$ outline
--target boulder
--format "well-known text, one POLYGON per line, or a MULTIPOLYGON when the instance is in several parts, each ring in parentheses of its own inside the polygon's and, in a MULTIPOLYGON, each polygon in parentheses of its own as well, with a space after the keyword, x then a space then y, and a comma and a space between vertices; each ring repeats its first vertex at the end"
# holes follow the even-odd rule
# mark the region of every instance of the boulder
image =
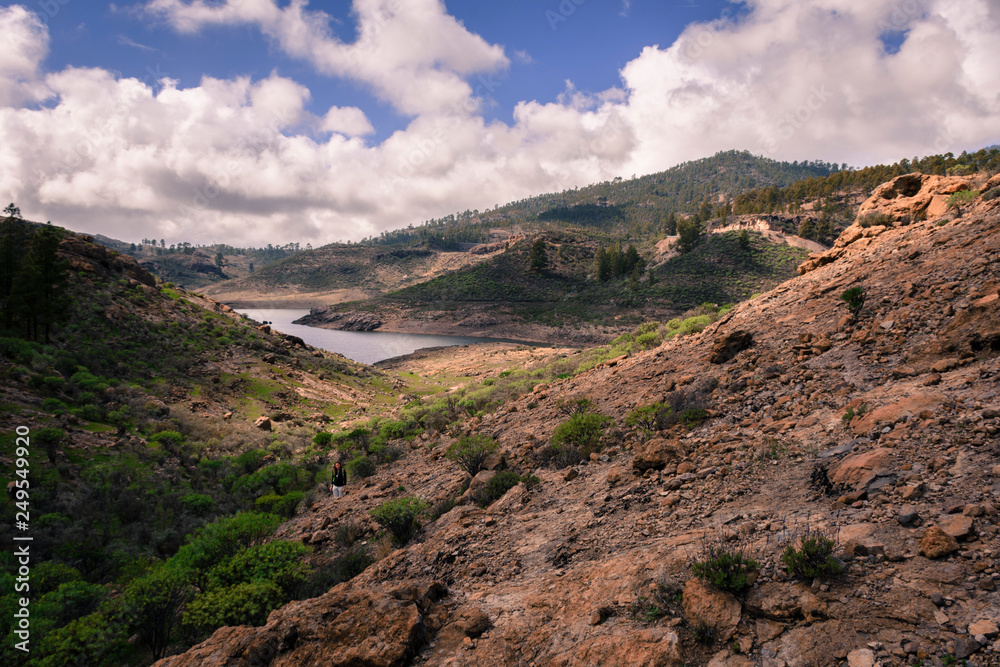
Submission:
POLYGON ((685 586, 683 593, 683 609, 688 622, 693 626, 704 625, 714 628, 719 641, 728 641, 733 635, 741 617, 741 605, 732 594, 717 589, 698 579, 690 579, 685 586))
POLYGON ((751 333, 747 331, 739 330, 730 333, 716 340, 709 357, 710 364, 722 364, 734 358, 737 354, 753 345, 753 337, 751 333))
POLYGON ((680 446, 676 440, 667 440, 663 438, 653 438, 643 443, 635 446, 633 460, 633 467, 636 471, 644 472, 649 469, 662 470, 667 464, 677 461, 680 457, 680 446))
POLYGON ((272 427, 272 423, 270 419, 265 416, 261 416, 254 420, 253 426, 261 430, 267 431, 271 431, 272 427))
POLYGON ((929 526, 924 532, 919 543, 920 553, 926 557, 933 559, 942 557, 958 551, 959 547, 957 540, 936 526, 929 526))

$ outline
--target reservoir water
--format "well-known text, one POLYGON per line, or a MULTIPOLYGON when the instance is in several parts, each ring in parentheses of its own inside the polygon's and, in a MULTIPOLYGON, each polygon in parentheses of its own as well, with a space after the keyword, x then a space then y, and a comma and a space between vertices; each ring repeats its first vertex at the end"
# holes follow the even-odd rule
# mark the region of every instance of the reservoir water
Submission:
POLYGON ((308 309, 270 309, 249 308, 235 310, 259 322, 270 321, 272 329, 287 334, 297 336, 312 346, 341 354, 350 359, 367 364, 411 353, 420 348, 462 345, 491 341, 495 339, 472 337, 380 332, 353 332, 319 328, 295 324, 291 322, 308 314, 308 309))

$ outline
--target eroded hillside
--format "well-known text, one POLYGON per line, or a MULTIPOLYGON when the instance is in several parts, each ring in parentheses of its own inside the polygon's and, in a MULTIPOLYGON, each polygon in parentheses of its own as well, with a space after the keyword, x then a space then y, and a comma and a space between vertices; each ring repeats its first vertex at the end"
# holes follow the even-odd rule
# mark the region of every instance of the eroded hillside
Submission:
POLYGON ((346 499, 322 498, 282 527, 278 534, 308 543, 330 560, 345 549, 334 538, 342 526, 355 525, 370 538, 378 528, 367 513, 393 497, 420 496, 444 511, 409 542, 328 593, 274 610, 264 627, 224 628, 188 652, 162 661, 166 665, 432 664, 437 665, 809 665, 996 664, 1000 658, 997 506, 1000 411, 1000 201, 993 197, 1000 180, 915 179, 882 187, 865 210, 884 216, 861 218, 841 235, 834 249, 802 266, 803 275, 735 309, 699 333, 672 339, 653 349, 604 361, 592 370, 544 384, 449 433, 427 433, 405 444, 405 457, 366 480, 350 483, 346 499), (710 553, 738 553, 759 561, 748 588, 735 596, 693 577, 691 566, 710 553), (817 534, 835 540, 833 555, 847 567, 838 576, 794 576, 780 556, 817 534), (575 464, 570 447, 551 448, 554 431, 574 413, 609 416, 599 446, 575 464), (501 451, 472 482, 444 453, 457 437, 477 434, 497 439, 501 451), (504 466, 535 475, 484 508, 463 502, 448 511, 448 500, 470 497, 504 466), (982 191, 962 210, 935 215, 929 204, 971 185, 982 191), (856 318, 849 315, 840 294, 859 286, 867 297, 856 318), (661 422, 638 409, 660 403, 673 408, 661 422))

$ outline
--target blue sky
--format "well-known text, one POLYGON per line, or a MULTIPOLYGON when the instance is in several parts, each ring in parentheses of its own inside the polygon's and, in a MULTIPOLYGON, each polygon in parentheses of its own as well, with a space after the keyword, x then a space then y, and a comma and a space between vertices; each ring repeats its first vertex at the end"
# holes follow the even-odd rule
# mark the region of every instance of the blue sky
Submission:
POLYGON ((999 6, 990 0, 748 0, 564 0, 504 2, 417 0, 290 1, 286 0, 27 0, 0 4, 0 31, 8 42, 0 57, 0 196, 16 202, 28 217, 129 240, 150 236, 197 243, 327 242, 361 237, 465 209, 485 209, 524 196, 661 170, 730 148, 780 159, 842 161, 856 166, 939 152, 973 150, 1000 140, 999 6))

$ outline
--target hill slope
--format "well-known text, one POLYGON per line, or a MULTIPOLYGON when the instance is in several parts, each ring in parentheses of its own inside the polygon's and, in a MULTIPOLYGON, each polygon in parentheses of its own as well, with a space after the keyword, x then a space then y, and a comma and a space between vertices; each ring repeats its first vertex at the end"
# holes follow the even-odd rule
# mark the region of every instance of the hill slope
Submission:
MULTIPOLYGON (((798 277, 735 309, 699 333, 610 359, 574 375, 587 353, 559 361, 560 378, 536 386, 538 376, 510 375, 524 393, 480 410, 472 392, 464 394, 473 415, 457 421, 451 434, 435 433, 382 473, 350 485, 346 500, 322 499, 280 529, 280 536, 306 541, 332 556, 343 551, 330 537, 337 528, 352 523, 375 529, 368 512, 390 499, 412 495, 443 504, 464 492, 464 474, 441 454, 461 433, 496 437, 502 456, 487 463, 494 470, 506 465, 534 476, 483 508, 461 503, 424 527, 411 542, 322 596, 289 605, 271 614, 265 626, 220 629, 207 641, 160 665, 424 664, 699 665, 827 665, 969 660, 976 666, 996 663, 998 516, 995 504, 1000 368, 1000 202, 983 196, 962 215, 846 229, 826 264, 814 260, 798 277), (748 589, 733 597, 693 578, 691 564, 715 553, 742 554, 758 561, 748 589), (788 573, 781 555, 817 535, 830 537, 847 570, 838 577, 788 573), (579 414, 602 414, 614 421, 583 452, 585 418, 579 414), (858 319, 849 317, 839 294, 860 285, 868 297, 858 319), (659 422, 636 409, 660 402, 673 407, 659 422)), ((906 188, 890 189, 893 197, 872 202, 876 212, 923 196, 906 188)), ((927 186, 957 189, 967 186, 959 179, 927 186)), ((474 479, 472 494, 493 471, 474 479)), ((501 386, 498 378, 479 393, 501 386)))

